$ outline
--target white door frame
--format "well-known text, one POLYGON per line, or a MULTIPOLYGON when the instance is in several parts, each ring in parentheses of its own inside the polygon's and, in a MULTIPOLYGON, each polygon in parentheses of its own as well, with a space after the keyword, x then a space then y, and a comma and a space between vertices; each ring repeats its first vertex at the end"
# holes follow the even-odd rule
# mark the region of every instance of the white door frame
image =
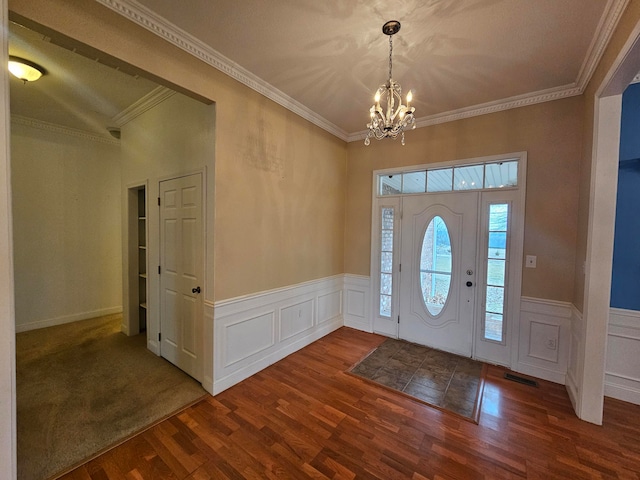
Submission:
MULTIPOLYGON (((8 70, 2 67, 0 75, 0 145, 5 145, 0 150, 0 306, 0 464, 7 477, 13 479, 17 478, 16 393, 15 370, 15 320, 13 270, 12 226, 10 175, 10 119, 8 70)), ((7 0, 0 0, 0 64, 6 66, 8 59, 8 7, 7 0)))
POLYGON ((640 24, 638 22, 596 91, 594 101, 593 143, 591 153, 591 174, 589 194, 589 210, 585 267, 584 298, 581 333, 576 357, 577 365, 572 366, 577 373, 576 384, 568 389, 578 417, 595 424, 602 424, 604 393, 604 380, 610 301, 611 280, 619 156, 620 123, 622 108, 622 94, 640 69, 640 24))
MULTIPOLYGON (((371 328, 373 332, 397 338, 397 324, 393 320, 398 315, 397 267, 398 259, 394 257, 394 282, 392 315, 388 322, 384 319, 392 327, 380 329, 376 327, 376 320, 380 321, 378 309, 379 279, 376 272, 379 272, 379 253, 380 207, 387 206, 401 207, 401 195, 378 196, 378 175, 398 174, 429 169, 494 162, 517 158, 519 163, 518 172, 518 185, 513 203, 510 258, 515 259, 510 278, 506 314, 511 318, 506 336, 510 350, 510 365, 505 365, 514 369, 517 365, 519 356, 520 320, 520 305, 522 282, 526 184, 527 160, 527 152, 515 152, 491 156, 456 160, 452 161, 377 170, 373 171, 372 182, 371 260, 370 265, 371 278, 370 285, 370 310, 372 314, 371 328)), ((481 309, 476 308, 473 327, 474 331, 472 353, 475 358, 478 337, 475 332, 481 309)), ((507 191, 501 189, 484 190, 491 196, 507 191)), ((393 245, 400 245, 401 240, 397 234, 393 245)), ((477 263, 482 259, 477 255, 477 263)), ((476 267, 477 272, 482 270, 476 267)))

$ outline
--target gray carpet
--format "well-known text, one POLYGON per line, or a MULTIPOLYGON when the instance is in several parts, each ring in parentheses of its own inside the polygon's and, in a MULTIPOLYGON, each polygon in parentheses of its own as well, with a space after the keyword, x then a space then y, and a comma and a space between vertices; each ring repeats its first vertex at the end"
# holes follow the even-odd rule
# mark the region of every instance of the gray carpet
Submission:
POLYGON ((17 384, 18 478, 22 480, 39 480, 48 478, 76 464, 200 398, 206 393, 196 381, 166 361, 147 350, 145 334, 129 338, 120 332, 120 315, 112 315, 18 334, 16 338, 17 384))

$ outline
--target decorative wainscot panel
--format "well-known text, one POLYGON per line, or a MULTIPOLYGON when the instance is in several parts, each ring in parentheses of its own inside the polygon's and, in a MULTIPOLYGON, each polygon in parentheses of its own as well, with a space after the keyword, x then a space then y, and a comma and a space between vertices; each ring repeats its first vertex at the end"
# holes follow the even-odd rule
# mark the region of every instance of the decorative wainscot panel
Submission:
POLYGON ((571 304, 563 302, 526 297, 522 297, 521 302, 519 352, 516 370, 522 373, 565 385, 570 346, 570 333, 572 309, 571 304))
POLYGON ((612 308, 610 312, 605 377, 605 395, 622 400, 640 405, 640 311, 635 311, 612 308))
POLYGON ((370 301, 370 277, 347 274, 344 278, 344 324, 349 327, 368 332, 372 332, 372 324, 371 317, 369 313, 370 301))
POLYGON ((215 304, 214 327, 214 372, 213 393, 217 394, 338 328, 343 325, 343 276, 340 275, 274 290, 222 301, 215 304))

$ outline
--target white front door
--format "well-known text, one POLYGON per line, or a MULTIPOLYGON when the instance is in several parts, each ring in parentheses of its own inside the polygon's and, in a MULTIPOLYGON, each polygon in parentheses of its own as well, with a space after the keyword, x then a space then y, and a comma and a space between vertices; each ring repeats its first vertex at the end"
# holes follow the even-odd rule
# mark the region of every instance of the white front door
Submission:
POLYGON ((451 193, 404 196, 402 202, 402 212, 399 304, 399 338, 466 356, 472 356, 474 307, 475 308, 477 231, 479 192, 457 192, 451 193))
POLYGON ((202 292, 203 270, 202 192, 202 178, 200 173, 160 182, 160 269, 161 300, 160 313, 160 351, 162 356, 196 379, 202 381, 202 340, 203 311, 202 292))

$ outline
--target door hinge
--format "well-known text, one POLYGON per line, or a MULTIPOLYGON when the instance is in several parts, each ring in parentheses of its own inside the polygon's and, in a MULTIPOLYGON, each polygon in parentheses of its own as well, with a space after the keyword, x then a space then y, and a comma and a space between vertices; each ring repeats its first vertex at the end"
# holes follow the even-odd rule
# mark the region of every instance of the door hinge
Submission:
POLYGON ((158 274, 161 274, 161 267, 159 264, 158 269, 158 274))
POLYGON ((157 202, 158 206, 162 205, 161 204, 161 199, 159 196, 157 199, 158 204, 157 202))
POLYGON ((161 342, 161 334, 159 331, 158 337, 158 341, 161 342))
POLYGON ((397 322, 399 325, 400 321, 400 317, 398 314, 398 318, 397 322))
POLYGON ((401 264, 399 264, 399 272, 401 272, 401 264))

